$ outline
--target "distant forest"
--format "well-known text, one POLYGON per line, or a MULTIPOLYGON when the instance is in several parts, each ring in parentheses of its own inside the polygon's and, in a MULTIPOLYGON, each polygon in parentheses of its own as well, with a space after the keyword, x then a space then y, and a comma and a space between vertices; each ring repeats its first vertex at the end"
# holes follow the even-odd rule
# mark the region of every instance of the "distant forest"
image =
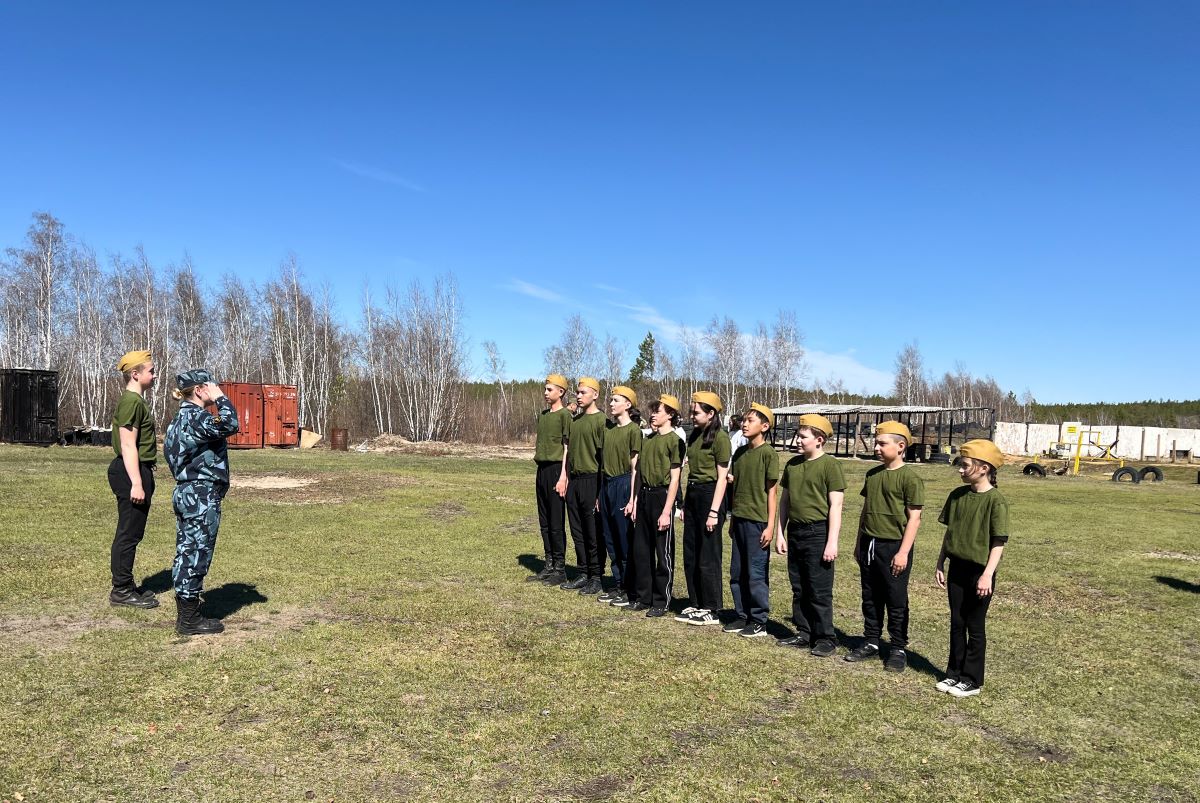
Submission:
POLYGON ((1030 423, 1060 423, 1064 421, 1079 421, 1095 426, 1118 425, 1193 428, 1200 428, 1200 400, 1181 401, 1167 400, 1148 400, 1138 402, 1108 403, 1030 404, 1030 423))

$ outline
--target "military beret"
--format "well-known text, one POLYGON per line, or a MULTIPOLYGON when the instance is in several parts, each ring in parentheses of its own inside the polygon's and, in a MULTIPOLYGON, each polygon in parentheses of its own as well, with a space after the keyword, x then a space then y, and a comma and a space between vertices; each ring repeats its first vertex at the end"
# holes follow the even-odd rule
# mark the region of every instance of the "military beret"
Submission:
POLYGON ((620 385, 612 389, 612 395, 620 395, 629 400, 632 405, 637 406, 637 394, 631 387, 620 385))
POLYGON ((985 439, 973 439, 962 444, 959 448, 959 456, 966 457, 985 462, 996 468, 1002 466, 1004 462, 1003 454, 992 441, 985 439))
POLYGON ((804 414, 799 417, 798 423, 798 427, 804 427, 819 431, 826 436, 832 435, 833 427, 830 421, 824 416, 817 414, 804 414))
POLYGON ((692 402, 705 404, 719 412, 723 412, 723 404, 719 396, 715 393, 708 391, 698 391, 693 394, 691 398, 692 402))
POLYGON ((677 413, 681 410, 680 402, 676 396, 668 394, 663 394, 657 399, 660 403, 670 408, 677 413))
POLYGON ((890 420, 879 423, 876 428, 876 434, 887 434, 899 436, 904 438, 907 444, 912 444, 913 440, 911 433, 908 427, 899 421, 890 420))
POLYGON ((117 363, 117 370, 123 373, 152 360, 151 353, 147 350, 135 350, 127 352, 117 363))
POLYGON ((764 405, 757 403, 752 403, 747 411, 748 412, 752 410, 757 412, 765 418, 766 418, 769 427, 774 427, 774 413, 772 409, 764 405))

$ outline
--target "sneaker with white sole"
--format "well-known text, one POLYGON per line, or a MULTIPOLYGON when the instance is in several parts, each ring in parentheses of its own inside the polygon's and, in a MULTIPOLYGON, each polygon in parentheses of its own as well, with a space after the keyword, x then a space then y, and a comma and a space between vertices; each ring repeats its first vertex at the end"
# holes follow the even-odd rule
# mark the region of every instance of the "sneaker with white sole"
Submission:
POLYGON ((845 662, 860 662, 878 656, 879 652, 878 644, 864 643, 847 654, 843 659, 845 662))
POLYGON ((948 692, 952 687, 956 686, 959 682, 957 678, 946 677, 937 683, 935 687, 938 692, 948 692))
POLYGON ((679 614, 673 618, 677 621, 686 623, 690 623, 693 615, 699 611, 699 609, 692 607, 687 607, 679 614))
POLYGON ((720 619, 712 611, 700 609, 696 612, 688 623, 689 625, 700 626, 705 626, 720 625, 720 619))
POLYGON ((746 638, 753 638, 764 637, 768 635, 766 628, 762 623, 754 622, 750 622, 737 634, 741 637, 746 638))
POLYGON ((957 698, 963 698, 978 695, 980 692, 980 687, 969 681, 961 681, 954 686, 948 689, 948 693, 957 698))
POLYGON ((745 619, 736 619, 731 621, 723 626, 723 632, 730 633, 736 634, 746 627, 747 623, 745 619))

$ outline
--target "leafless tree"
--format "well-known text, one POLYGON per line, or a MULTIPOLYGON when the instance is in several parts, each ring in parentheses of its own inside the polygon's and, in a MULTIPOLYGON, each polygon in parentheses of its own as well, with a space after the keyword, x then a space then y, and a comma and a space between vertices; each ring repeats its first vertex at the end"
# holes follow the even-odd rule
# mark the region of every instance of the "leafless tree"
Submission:
POLYGON ((711 354, 711 358, 708 371, 710 379, 715 385, 715 391, 721 396, 729 410, 738 410, 742 405, 741 395, 746 363, 746 352, 741 333, 735 321, 727 317, 719 319, 714 316, 705 331, 704 340, 711 354))
POLYGON ((895 366, 896 372, 894 380, 893 394, 902 405, 925 405, 928 394, 928 383, 925 377, 923 360, 915 341, 905 345, 896 358, 895 366))
POLYGON ((807 373, 804 358, 803 335, 799 328, 795 312, 790 310, 780 310, 772 329, 769 346, 771 361, 775 368, 774 383, 775 396, 773 402, 775 406, 791 405, 791 388, 801 385, 807 373))
POLYGON ((589 326, 581 315, 575 313, 566 322, 560 341, 544 350, 544 360, 546 373, 555 372, 564 374, 570 383, 583 376, 595 376, 601 372, 601 360, 596 340, 589 326))
POLYGON ((449 440, 457 436, 461 422, 461 411, 467 344, 462 326, 463 312, 456 282, 452 274, 435 279, 432 293, 427 293, 418 281, 412 283, 397 310, 397 326, 400 348, 400 363, 393 367, 400 380, 400 406, 407 435, 412 441, 449 440))
POLYGON ((267 349, 268 340, 257 289, 247 286, 235 275, 225 275, 215 301, 219 332, 215 359, 219 378, 223 380, 246 382, 264 382, 264 363, 268 362, 267 349))
POLYGON ((210 315, 190 257, 186 254, 181 265, 169 271, 169 278, 172 286, 171 305, 172 330, 175 335, 175 353, 181 369, 186 370, 199 367, 214 369, 212 358, 217 337, 213 319, 210 315))
POLYGON ((496 386, 499 398, 497 404, 493 406, 494 423, 498 435, 505 422, 509 420, 512 412, 511 408, 512 392, 506 379, 506 364, 495 342, 490 340, 483 343, 486 361, 486 371, 489 378, 496 386))
POLYGON ((617 385, 621 384, 624 371, 623 365, 625 358, 625 345, 614 336, 606 335, 604 346, 604 380, 608 390, 617 385))
POLYGON ((72 355, 73 379, 70 383, 72 396, 81 424, 95 428, 107 423, 106 418, 111 399, 115 398, 116 384, 113 379, 113 356, 118 347, 114 344, 109 313, 105 300, 106 278, 100 268, 94 252, 84 247, 74 253, 70 275, 70 291, 75 300, 66 341, 72 355))
POLYGON ((706 389, 700 385, 707 385, 705 374, 704 354, 702 349, 704 341, 702 333, 698 331, 682 325, 680 331, 680 347, 678 367, 678 379, 682 386, 682 391, 685 397, 690 400, 691 396, 699 390, 706 389))

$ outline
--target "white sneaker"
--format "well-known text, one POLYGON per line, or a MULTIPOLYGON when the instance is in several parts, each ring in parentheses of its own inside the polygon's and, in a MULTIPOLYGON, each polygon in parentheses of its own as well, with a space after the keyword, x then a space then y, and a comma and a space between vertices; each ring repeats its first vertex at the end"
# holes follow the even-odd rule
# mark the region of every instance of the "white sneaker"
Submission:
POLYGON ((699 612, 700 609, 692 607, 687 607, 678 615, 673 618, 677 621, 690 624, 695 614, 699 612))
POLYGON ((711 611, 702 609, 698 609, 693 615, 692 619, 687 623, 690 625, 702 626, 709 625, 717 625, 721 624, 720 619, 711 611))
POLYGON ((937 683, 935 689, 940 692, 948 692, 954 686, 958 685, 959 680, 947 677, 937 683))
POLYGON ((949 694, 957 698, 963 698, 980 694, 980 687, 968 681, 962 681, 947 690, 949 694))

